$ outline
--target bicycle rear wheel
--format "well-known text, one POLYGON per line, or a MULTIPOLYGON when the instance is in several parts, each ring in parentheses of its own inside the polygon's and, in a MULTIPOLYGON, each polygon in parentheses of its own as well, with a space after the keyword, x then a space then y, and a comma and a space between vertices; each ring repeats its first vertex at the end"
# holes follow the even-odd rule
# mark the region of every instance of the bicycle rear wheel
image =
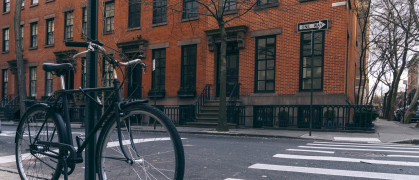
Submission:
POLYGON ((174 179, 178 180, 183 179, 184 169, 185 164, 184 159, 184 153, 182 143, 179 135, 175 127, 168 117, 159 110, 153 107, 142 104, 135 104, 122 109, 125 115, 120 118, 122 146, 121 148, 118 134, 116 117, 109 121, 102 131, 98 141, 98 149, 97 166, 100 179, 174 179), (122 149, 125 151, 129 159, 124 156, 122 149))
POLYGON ((15 143, 16 141, 16 162, 19 174, 22 179, 58 179, 62 170, 62 166, 57 159, 49 157, 48 155, 58 155, 58 148, 53 148, 46 145, 37 144, 39 141, 56 142, 63 142, 62 126, 54 115, 47 115, 47 107, 43 105, 37 105, 30 107, 21 120, 17 129, 15 143))

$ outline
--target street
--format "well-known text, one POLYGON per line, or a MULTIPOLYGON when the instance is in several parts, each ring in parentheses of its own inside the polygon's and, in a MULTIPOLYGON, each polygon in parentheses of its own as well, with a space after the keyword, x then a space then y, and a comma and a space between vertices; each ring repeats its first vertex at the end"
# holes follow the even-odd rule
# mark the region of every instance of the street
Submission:
MULTIPOLYGON (((185 151, 186 164, 185 179, 197 180, 201 179, 210 180, 217 179, 221 180, 292 179, 359 179, 367 178, 378 179, 419 179, 419 173, 417 169, 419 165, 419 146, 400 144, 367 144, 359 142, 340 142, 291 139, 244 137, 201 135, 181 134, 185 151)), ((16 126, 2 126, 3 131, 0 135, 0 168, 16 169, 14 159, 14 135, 16 126)), ((69 179, 82 179, 84 174, 83 164, 78 164, 76 171, 69 179)), ((81 133, 83 129, 75 129, 74 135, 81 133)))

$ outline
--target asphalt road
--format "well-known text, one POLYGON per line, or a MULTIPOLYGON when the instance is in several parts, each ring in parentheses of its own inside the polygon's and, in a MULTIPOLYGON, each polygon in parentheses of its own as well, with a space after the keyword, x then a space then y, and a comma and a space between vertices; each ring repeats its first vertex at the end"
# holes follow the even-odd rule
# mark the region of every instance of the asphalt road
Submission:
MULTIPOLYGON (((305 140, 238 137, 197 135, 182 134, 186 160, 186 170, 184 179, 199 180, 233 180, 308 179, 388 179, 419 179, 419 147, 412 145, 345 143, 341 142, 322 142, 305 140)), ((15 126, 3 126, 3 132, 0 136, 0 167, 15 168, 15 162, 4 163, 4 157, 14 156, 14 136, 15 126)), ((83 164, 79 164, 75 174, 70 179, 82 179, 84 174, 83 164)), ((83 131, 77 129, 75 133, 83 131)))

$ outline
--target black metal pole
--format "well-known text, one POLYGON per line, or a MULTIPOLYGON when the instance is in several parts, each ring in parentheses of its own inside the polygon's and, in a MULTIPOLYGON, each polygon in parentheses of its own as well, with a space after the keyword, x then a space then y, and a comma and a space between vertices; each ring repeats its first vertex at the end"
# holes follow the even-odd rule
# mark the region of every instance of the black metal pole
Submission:
POLYGON ((311 56, 310 67, 311 71, 310 78, 311 76, 310 93, 310 111, 309 128, 309 136, 313 135, 312 134, 312 130, 313 108, 313 66, 314 62, 313 64, 314 44, 314 31, 312 31, 311 34, 311 56))
MULTIPOLYGON (((88 39, 96 40, 98 32, 98 0, 87 0, 87 35, 88 39)), ((95 156, 96 152, 95 148, 96 144, 96 136, 94 136, 91 141, 88 145, 85 152, 85 180, 96 180, 95 160, 95 156)), ((87 60, 86 64, 87 72, 86 71, 87 79, 87 88, 93 88, 97 87, 97 52, 91 52, 87 54, 87 60)), ((88 134, 92 131, 95 124, 97 120, 97 114, 96 105, 91 99, 87 98, 86 114, 85 119, 86 124, 85 129, 85 133, 88 134)), ((91 92, 88 94, 92 97, 97 97, 97 93, 91 92)))
POLYGON ((402 121, 404 124, 405 120, 406 106, 407 101, 406 97, 407 99, 407 83, 406 81, 405 88, 404 101, 403 116, 403 121, 402 121))

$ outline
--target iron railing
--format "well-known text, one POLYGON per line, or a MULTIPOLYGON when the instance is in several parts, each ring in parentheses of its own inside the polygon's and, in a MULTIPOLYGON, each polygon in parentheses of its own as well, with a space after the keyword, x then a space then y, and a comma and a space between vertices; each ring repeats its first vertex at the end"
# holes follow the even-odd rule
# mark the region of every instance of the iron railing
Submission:
POLYGON ((206 102, 206 101, 210 99, 210 88, 211 84, 206 84, 205 86, 198 97, 196 99, 192 105, 195 106, 195 109, 194 114, 196 118, 199 112, 200 112, 202 107, 203 107, 206 102))

